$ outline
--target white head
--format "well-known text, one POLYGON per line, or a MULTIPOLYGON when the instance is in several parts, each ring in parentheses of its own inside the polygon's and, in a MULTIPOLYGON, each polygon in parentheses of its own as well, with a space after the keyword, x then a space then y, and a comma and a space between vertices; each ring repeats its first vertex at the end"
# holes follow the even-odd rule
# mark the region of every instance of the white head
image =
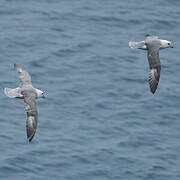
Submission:
POLYGON ((40 89, 35 89, 37 94, 37 98, 45 98, 43 91, 39 90, 40 89))
POLYGON ((166 40, 160 40, 161 44, 161 45, 160 49, 169 48, 169 47, 173 48, 173 46, 171 42, 166 40))

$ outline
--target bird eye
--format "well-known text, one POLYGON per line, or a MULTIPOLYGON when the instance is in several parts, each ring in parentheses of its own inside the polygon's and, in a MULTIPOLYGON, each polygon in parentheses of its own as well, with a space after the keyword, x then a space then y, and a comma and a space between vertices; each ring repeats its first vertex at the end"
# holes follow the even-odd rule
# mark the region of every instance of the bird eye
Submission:
POLYGON ((170 45, 170 43, 167 44, 170 45))

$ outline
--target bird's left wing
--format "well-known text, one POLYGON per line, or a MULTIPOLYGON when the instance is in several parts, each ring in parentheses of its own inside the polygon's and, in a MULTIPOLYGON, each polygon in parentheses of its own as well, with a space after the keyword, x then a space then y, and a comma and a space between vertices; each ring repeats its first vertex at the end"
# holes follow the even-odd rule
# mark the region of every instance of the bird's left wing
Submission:
POLYGON ((20 67, 19 65, 15 64, 14 63, 14 67, 18 73, 19 76, 20 86, 21 87, 29 85, 31 85, 31 77, 28 72, 20 67))

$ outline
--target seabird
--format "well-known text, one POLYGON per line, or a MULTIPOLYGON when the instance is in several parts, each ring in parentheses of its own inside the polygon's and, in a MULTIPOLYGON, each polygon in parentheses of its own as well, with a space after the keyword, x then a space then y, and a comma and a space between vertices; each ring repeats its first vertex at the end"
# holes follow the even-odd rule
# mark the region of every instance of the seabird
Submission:
POLYGON ((30 142, 34 136, 36 131, 37 125, 38 114, 36 106, 36 99, 39 98, 44 98, 44 94, 41 90, 34 88, 31 82, 31 77, 27 71, 26 71, 16 64, 14 64, 14 67, 18 73, 20 83, 18 88, 13 89, 9 88, 5 88, 4 91, 5 95, 9 97, 10 98, 19 98, 24 99, 25 108, 27 113, 27 119, 26 123, 27 137, 29 141, 30 142))
POLYGON ((130 41, 129 44, 130 48, 135 48, 145 50, 147 50, 147 56, 149 64, 150 71, 149 74, 149 81, 150 91, 154 94, 157 88, 160 77, 161 66, 160 61, 159 54, 159 50, 171 47, 172 49, 173 47, 173 46, 171 42, 166 40, 159 39, 157 36, 153 36, 147 35, 146 39, 143 41, 138 42, 134 42, 130 41))

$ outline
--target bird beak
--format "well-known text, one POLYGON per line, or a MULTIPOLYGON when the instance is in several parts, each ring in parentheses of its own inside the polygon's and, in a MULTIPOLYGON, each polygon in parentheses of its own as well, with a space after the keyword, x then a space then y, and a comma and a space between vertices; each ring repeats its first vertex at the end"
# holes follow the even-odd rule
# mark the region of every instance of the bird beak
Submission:
POLYGON ((42 97, 43 98, 45 98, 44 94, 42 97))
POLYGON ((174 46, 172 45, 169 47, 174 48, 174 46))

